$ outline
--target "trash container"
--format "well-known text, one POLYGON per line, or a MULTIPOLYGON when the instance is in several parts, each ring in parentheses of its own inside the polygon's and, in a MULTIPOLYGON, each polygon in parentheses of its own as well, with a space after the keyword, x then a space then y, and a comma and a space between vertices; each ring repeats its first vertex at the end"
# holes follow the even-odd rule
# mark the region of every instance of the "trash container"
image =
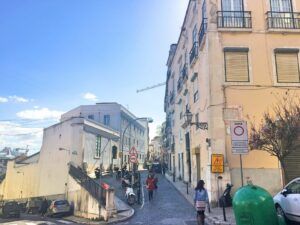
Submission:
POLYGON ((279 224, 279 220, 277 216, 272 196, 264 189, 258 186, 252 185, 248 185, 239 189, 235 194, 233 200, 233 207, 234 213, 236 220, 236 225, 280 225, 284 223, 280 222, 279 224))

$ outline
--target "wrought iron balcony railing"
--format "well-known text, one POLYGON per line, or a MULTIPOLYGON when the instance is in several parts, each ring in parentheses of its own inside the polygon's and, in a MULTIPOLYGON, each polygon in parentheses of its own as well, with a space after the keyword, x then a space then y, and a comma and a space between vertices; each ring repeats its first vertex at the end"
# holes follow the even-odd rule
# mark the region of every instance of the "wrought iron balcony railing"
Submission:
POLYGON ((217 12, 218 22, 218 28, 252 28, 252 21, 251 12, 249 11, 219 11, 217 12))
POLYGON ((280 12, 271 11, 267 12, 267 23, 268 29, 300 29, 300 13, 288 12, 280 12))
POLYGON ((181 71, 181 73, 180 73, 183 80, 183 81, 187 80, 188 76, 188 71, 187 64, 185 63, 181 71))
POLYGON ((200 29, 199 34, 199 45, 201 46, 202 43, 207 30, 207 18, 203 18, 200 29))
POLYGON ((190 52, 190 58, 189 56, 190 62, 191 65, 198 56, 198 48, 199 50, 198 46, 198 42, 194 42, 193 45, 193 46, 190 52))

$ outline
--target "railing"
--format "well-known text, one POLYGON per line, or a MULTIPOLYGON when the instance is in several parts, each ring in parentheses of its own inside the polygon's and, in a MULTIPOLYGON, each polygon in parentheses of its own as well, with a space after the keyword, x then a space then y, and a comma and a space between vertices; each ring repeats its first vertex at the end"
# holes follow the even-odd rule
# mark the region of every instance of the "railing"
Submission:
POLYGON ((175 99, 175 95, 173 91, 170 93, 170 104, 173 104, 175 99))
POLYGON ((198 46, 198 42, 194 42, 193 45, 193 46, 190 52, 190 58, 189 56, 190 62, 190 64, 192 64, 194 60, 198 57, 198 48, 199 50, 198 46))
POLYGON ((203 40, 206 32, 207 30, 207 18, 203 18, 200 29, 199 34, 199 46, 201 46, 203 40))
POLYGON ((252 28, 252 21, 251 12, 249 11, 219 11, 217 12, 218 22, 218 28, 252 28))
POLYGON ((91 178, 83 171, 79 168, 76 167, 71 164, 69 170, 69 174, 85 189, 89 192, 89 194, 93 196, 100 204, 105 206, 106 202, 105 196, 105 189, 101 187, 98 183, 91 178))
POLYGON ((187 69, 187 64, 185 63, 181 71, 181 73, 180 73, 183 80, 184 82, 188 77, 188 69, 187 71, 188 67, 187 69))
POLYGON ((300 29, 300 13, 288 12, 278 12, 271 11, 267 12, 267 23, 268 29, 300 29))
POLYGON ((181 75, 179 79, 178 78, 177 87, 177 91, 180 92, 183 86, 183 78, 181 75))

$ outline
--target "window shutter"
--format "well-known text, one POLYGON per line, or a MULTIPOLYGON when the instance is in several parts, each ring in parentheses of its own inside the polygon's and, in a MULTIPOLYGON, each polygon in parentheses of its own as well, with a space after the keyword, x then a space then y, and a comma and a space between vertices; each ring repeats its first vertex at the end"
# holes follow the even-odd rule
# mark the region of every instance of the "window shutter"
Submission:
POLYGON ((278 83, 295 83, 300 82, 299 68, 298 59, 298 53, 276 53, 276 57, 277 75, 277 79, 278 83))
POLYGON ((235 51, 234 52, 226 51, 225 54, 225 63, 226 81, 229 82, 249 82, 248 59, 248 52, 242 51, 241 52, 235 51))

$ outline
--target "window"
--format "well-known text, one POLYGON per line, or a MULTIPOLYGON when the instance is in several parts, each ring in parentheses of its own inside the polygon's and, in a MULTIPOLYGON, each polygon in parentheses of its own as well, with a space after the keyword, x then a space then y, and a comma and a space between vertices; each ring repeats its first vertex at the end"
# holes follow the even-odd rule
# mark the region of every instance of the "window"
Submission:
POLYGON ((94 115, 88 115, 88 119, 94 120, 94 115))
POLYGON ((296 181, 290 184, 286 189, 289 191, 290 191, 291 194, 300 194, 300 181, 298 181, 300 180, 296 181))
POLYGON ((225 78, 226 82, 249 82, 249 76, 248 53, 249 49, 247 48, 226 48, 224 49, 225 59, 225 78))
POLYGON ((101 152, 101 137, 102 136, 98 135, 96 137, 96 149, 95 156, 96 158, 100 158, 101 152))
POLYGON ((110 124, 110 115, 104 115, 104 125, 105 125, 109 126, 110 124))
POLYGON ((222 11, 243 11, 244 9, 243 4, 243 0, 222 0, 222 11))
MULTIPOLYGON (((195 116, 195 122, 198 123, 199 121, 199 114, 198 112, 195 116)), ((198 125, 197 127, 196 125, 196 129, 199 129, 198 125)))
POLYGON ((270 3, 271 11, 276 12, 292 12, 292 5, 291 0, 270 0, 270 3))
POLYGON ((299 50, 297 49, 275 49, 276 70, 277 74, 277 82, 280 83, 299 83, 300 81, 299 65, 298 58, 299 50))
POLYGON ((197 41, 197 25, 195 25, 193 31, 193 35, 192 33, 193 37, 193 43, 196 43, 197 41))
POLYGON ((199 99, 198 84, 198 77, 197 73, 195 73, 192 80, 193 84, 193 94, 194 92, 193 97, 194 103, 199 99))
POLYGON ((202 19, 207 18, 206 11, 206 0, 203 1, 202 10, 202 19))

